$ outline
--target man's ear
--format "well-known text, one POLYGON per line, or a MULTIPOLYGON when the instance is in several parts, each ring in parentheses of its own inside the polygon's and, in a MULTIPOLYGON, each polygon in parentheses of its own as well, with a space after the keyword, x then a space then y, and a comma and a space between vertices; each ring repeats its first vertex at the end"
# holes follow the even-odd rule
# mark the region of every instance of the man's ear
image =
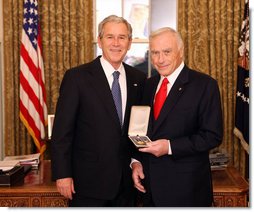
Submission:
POLYGON ((128 48, 128 50, 130 50, 132 43, 132 39, 129 39, 129 43, 130 41, 128 48))
POLYGON ((184 58, 184 47, 180 47, 182 48, 178 51, 180 51, 179 54, 180 52, 180 56, 183 60, 184 58))
POLYGON ((98 35, 97 40, 98 45, 101 49, 101 39, 98 35))

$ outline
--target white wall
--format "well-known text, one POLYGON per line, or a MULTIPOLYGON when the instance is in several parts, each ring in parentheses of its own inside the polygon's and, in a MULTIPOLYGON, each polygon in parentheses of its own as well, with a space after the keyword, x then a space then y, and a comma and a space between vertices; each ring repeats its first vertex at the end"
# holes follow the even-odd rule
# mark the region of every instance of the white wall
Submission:
POLYGON ((4 101, 3 94, 3 87, 4 89, 3 83, 4 85, 3 76, 3 0, 0 0, 0 160, 2 160, 4 155, 4 146, 3 137, 4 139, 3 130, 3 99, 4 101))
POLYGON ((151 25, 151 31, 153 31, 159 28, 164 27, 170 27, 176 30, 177 30, 177 0, 151 0, 151 25))

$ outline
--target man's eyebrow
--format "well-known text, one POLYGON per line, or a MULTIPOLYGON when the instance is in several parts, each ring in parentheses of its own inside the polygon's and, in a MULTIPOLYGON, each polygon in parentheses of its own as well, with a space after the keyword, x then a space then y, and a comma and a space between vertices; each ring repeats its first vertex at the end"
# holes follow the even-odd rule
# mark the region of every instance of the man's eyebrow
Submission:
POLYGON ((167 49, 162 49, 162 51, 171 51, 173 49, 171 48, 165 48, 167 49))
POLYGON ((167 49, 157 50, 151 50, 151 52, 158 52, 171 51, 173 49, 171 48, 165 48, 167 49))
POLYGON ((105 34, 105 36, 118 36, 116 37, 121 36, 128 36, 128 34, 121 34, 115 35, 111 33, 107 33, 109 34, 105 34))

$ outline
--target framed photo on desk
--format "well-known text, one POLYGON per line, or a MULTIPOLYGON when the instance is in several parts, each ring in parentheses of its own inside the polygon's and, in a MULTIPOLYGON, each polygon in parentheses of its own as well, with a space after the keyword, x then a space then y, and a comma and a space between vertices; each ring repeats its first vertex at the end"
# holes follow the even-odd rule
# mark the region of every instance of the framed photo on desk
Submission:
POLYGON ((55 115, 53 114, 49 114, 48 117, 48 139, 51 139, 52 132, 54 119, 55 115))

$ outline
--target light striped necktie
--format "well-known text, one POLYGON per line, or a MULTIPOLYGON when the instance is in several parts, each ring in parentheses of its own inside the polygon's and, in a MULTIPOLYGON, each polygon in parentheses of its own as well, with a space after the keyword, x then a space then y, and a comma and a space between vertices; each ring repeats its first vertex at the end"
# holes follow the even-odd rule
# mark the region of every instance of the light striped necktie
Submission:
POLYGON ((122 103, 121 92, 119 82, 119 78, 120 72, 118 71, 114 71, 113 75, 114 79, 112 85, 112 94, 116 108, 119 119, 121 125, 122 127, 122 103))

